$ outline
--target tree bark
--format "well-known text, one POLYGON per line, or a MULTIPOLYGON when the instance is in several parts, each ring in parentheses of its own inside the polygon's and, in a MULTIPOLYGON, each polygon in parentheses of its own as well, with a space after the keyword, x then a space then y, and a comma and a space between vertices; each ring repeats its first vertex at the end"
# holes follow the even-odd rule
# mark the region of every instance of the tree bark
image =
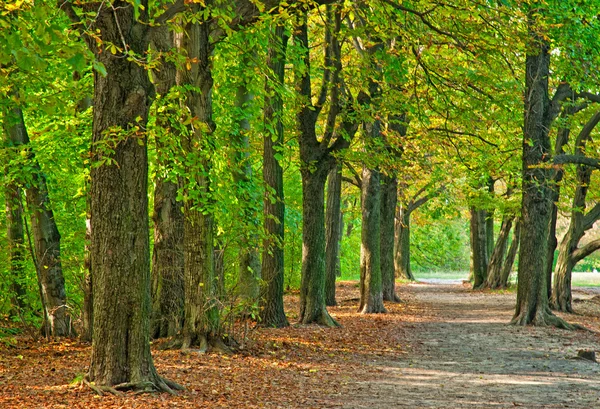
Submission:
POLYGON ((485 210, 477 209, 474 207, 470 207, 470 227, 471 249, 473 284, 473 288, 479 288, 484 285, 487 278, 488 263, 487 242, 487 226, 486 217, 487 213, 485 210))
MULTIPOLYGON (((275 87, 267 80, 265 86, 265 96, 264 119, 266 129, 274 129, 273 133, 265 132, 263 156, 263 178, 265 185, 264 208, 264 217, 265 239, 263 243, 262 268, 262 276, 264 284, 259 303, 261 325, 272 327, 284 327, 288 325, 283 306, 284 274, 284 221, 285 211, 283 181, 283 170, 277 158, 277 153, 283 149, 283 137, 284 131, 282 119, 283 107, 282 97, 275 87)), ((285 72, 286 51, 288 39, 283 26, 277 25, 273 31, 269 44, 267 65, 272 70, 277 85, 281 86, 284 82, 285 72)))
MULTIPOLYGON (((554 284, 551 305, 554 309, 566 312, 573 312, 572 304, 571 283, 572 270, 578 261, 596 250, 593 242, 582 249, 578 249, 579 242, 587 230, 591 228, 598 217, 595 211, 585 213, 587 195, 591 180, 593 168, 585 165, 578 165, 576 172, 577 185, 573 199, 570 224, 568 229, 560 244, 558 259, 554 275, 554 284)), ((591 132, 600 121, 600 111, 589 120, 580 133, 575 144, 575 155, 583 155, 586 144, 591 137, 591 132)))
POLYGON ((341 59, 340 46, 336 38, 341 24, 341 16, 339 10, 333 11, 332 7, 328 5, 325 34, 326 46, 323 85, 316 104, 312 104, 312 93, 307 21, 306 13, 294 34, 294 42, 302 48, 303 69, 296 72, 296 88, 303 104, 297 115, 303 191, 303 235, 302 274, 300 296, 300 322, 304 324, 315 323, 327 326, 338 326, 337 322, 328 313, 325 303, 325 234, 324 189, 327 175, 336 162, 333 153, 349 147, 349 140, 354 134, 346 131, 354 126, 351 118, 344 118, 344 132, 336 132, 336 118, 341 110, 339 96, 341 89, 340 75, 341 69, 341 59), (316 122, 329 94, 329 112, 322 141, 317 139, 316 130, 316 122))
POLYGON ((5 186, 5 192, 7 237, 10 269, 10 287, 13 294, 12 299, 13 312, 12 315, 17 316, 28 306, 25 303, 26 289, 22 284, 25 271, 24 266, 25 256, 23 214, 22 199, 22 193, 16 182, 13 182, 5 186))
POLYGON ((380 244, 381 240, 380 227, 381 203, 380 174, 378 170, 364 166, 362 173, 362 188, 361 197, 362 219, 360 263, 360 304, 358 309, 360 313, 386 313, 383 303, 383 296, 381 272, 381 251, 380 244))
POLYGON ((521 228, 521 224, 520 219, 517 219, 513 231, 513 238, 510 246, 505 260, 502 268, 501 275, 500 288, 507 288, 511 271, 514 264, 519 246, 520 240, 521 228))
POLYGON ((412 271, 410 263, 410 211, 402 204, 396 209, 395 234, 395 252, 394 263, 396 274, 399 278, 415 281, 415 278, 412 271))
POLYGON ((340 260, 339 261, 341 222, 341 198, 342 166, 339 162, 329 173, 328 180, 326 210, 325 222, 326 228, 326 246, 325 250, 326 260, 325 301, 327 306, 336 306, 335 286, 340 260))
MULTIPOLYGON (((238 191, 238 196, 241 200, 239 204, 242 218, 243 233, 240 238, 239 249, 239 268, 237 292, 246 303, 251 305, 259 299, 261 271, 261 263, 258 248, 258 238, 256 233, 259 228, 257 215, 258 209, 254 208, 254 202, 252 195, 255 188, 252 173, 252 168, 248 158, 249 142, 248 133, 250 129, 250 123, 244 111, 252 100, 253 96, 248 88, 247 80, 244 79, 238 86, 236 96, 236 107, 240 113, 238 120, 238 131, 233 133, 232 140, 236 147, 234 163, 240 164, 238 168, 234 170, 233 179, 238 191)), ((248 62, 242 60, 242 64, 248 62)))
POLYGON ((493 289, 501 288, 502 284, 502 269, 504 265, 505 257, 508 246, 508 241, 514 218, 514 216, 509 216, 505 215, 503 218, 500 231, 496 242, 488 265, 487 278, 485 283, 485 287, 493 289))
POLYGON ((566 328, 573 327, 552 314, 549 308, 546 271, 548 241, 550 220, 552 216, 551 200, 552 196, 549 184, 549 170, 544 165, 550 158, 550 145, 548 133, 555 116, 553 112, 556 108, 549 99, 550 54, 548 40, 541 35, 538 19, 544 11, 528 12, 528 45, 526 57, 526 71, 524 137, 523 135, 522 224, 519 257, 517 303, 512 323, 518 325, 550 325, 566 328))
MULTIPOLYGON (((210 191, 210 170, 212 166, 212 154, 211 141, 214 125, 212 118, 212 100, 211 93, 213 84, 210 55, 211 51, 210 38, 210 27, 208 23, 189 22, 185 25, 180 48, 190 61, 190 69, 181 69, 178 74, 178 85, 191 86, 186 93, 185 105, 189 112, 193 125, 182 136, 183 153, 186 158, 184 185, 184 272, 185 294, 183 337, 183 348, 197 347, 203 351, 213 348, 221 349, 219 313, 214 258, 214 231, 213 202, 210 191)), ((196 13, 202 10, 196 3, 192 8, 196 13)))
POLYGON ((395 271, 394 260, 395 254, 394 250, 395 236, 395 221, 397 201, 397 191, 398 185, 396 176, 382 175, 381 196, 380 234, 381 268, 383 300, 393 302, 401 302, 395 291, 395 271))
MULTIPOLYGON (((163 380, 156 372, 150 352, 149 333, 150 298, 150 279, 147 183, 148 163, 145 128, 154 91, 144 66, 122 54, 115 55, 100 48, 92 38, 85 37, 96 58, 106 69, 106 77, 95 71, 92 159, 90 202, 91 218, 91 252, 94 320, 91 362, 87 378, 98 387, 115 386, 126 389, 157 390, 173 392, 174 383, 163 380)), ((125 42, 127 49, 139 56, 145 55, 149 45, 146 37, 147 23, 147 3, 143 1, 139 23, 135 17, 133 6, 127 3, 103 4, 97 11, 97 16, 92 27, 99 30, 105 43, 121 44, 125 42)), ((69 2, 65 5, 68 15, 74 20, 74 13, 69 2)))
MULTIPOLYGON (((182 209, 183 203, 177 200, 178 190, 181 184, 180 179, 173 174, 173 164, 170 160, 172 147, 170 141, 173 131, 171 124, 178 114, 168 109, 156 118, 157 135, 155 140, 157 152, 157 171, 154 186, 154 205, 153 212, 154 234, 154 245, 152 257, 152 268, 151 285, 152 303, 151 336, 155 338, 175 336, 182 329, 184 297, 184 257, 183 253, 184 221, 182 209)), ((169 54, 175 45, 174 36, 167 25, 156 28, 152 40, 152 47, 161 53, 160 66, 151 73, 155 79, 156 91, 164 99, 176 83, 176 67, 169 54)))
POLYGON ((6 131, 11 144, 25 150, 27 154, 26 159, 32 169, 30 175, 23 175, 21 181, 25 186, 26 201, 29 210, 34 242, 36 268, 41 289, 42 303, 44 307, 44 322, 42 332, 47 336, 69 336, 72 332, 71 319, 68 313, 64 279, 60 257, 60 235, 54 218, 45 177, 29 145, 29 139, 22 111, 19 107, 13 106, 6 110, 4 119, 6 131))

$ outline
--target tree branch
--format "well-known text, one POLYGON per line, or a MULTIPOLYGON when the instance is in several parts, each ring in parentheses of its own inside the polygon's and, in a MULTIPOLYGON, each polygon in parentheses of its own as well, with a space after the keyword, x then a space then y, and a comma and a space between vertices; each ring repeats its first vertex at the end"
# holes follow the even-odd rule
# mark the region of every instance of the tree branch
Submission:
POLYGON ((167 22, 173 18, 178 14, 186 10, 187 6, 184 0, 176 0, 176 2, 171 5, 165 12, 155 19, 155 25, 161 25, 167 22))
POLYGON ((600 219, 600 203, 597 203, 593 208, 584 215, 582 222, 582 229, 585 231, 589 230, 598 219, 600 219))
POLYGON ((576 263, 580 261, 600 248, 600 238, 590 242, 584 246, 573 251, 571 255, 572 259, 576 263))
POLYGON ((580 155, 561 154, 554 156, 553 160, 553 164, 557 165, 568 164, 576 164, 589 166, 596 169, 600 169, 600 160, 580 155))

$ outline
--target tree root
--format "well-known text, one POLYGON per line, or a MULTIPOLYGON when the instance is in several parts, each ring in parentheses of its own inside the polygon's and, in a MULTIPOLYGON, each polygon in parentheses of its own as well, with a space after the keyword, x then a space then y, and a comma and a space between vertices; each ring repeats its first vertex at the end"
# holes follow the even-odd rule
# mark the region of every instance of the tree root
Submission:
POLYGON ((550 326, 567 330, 577 330, 592 331, 587 328, 578 324, 572 324, 553 314, 549 307, 537 311, 535 315, 532 317, 525 308, 518 316, 514 317, 510 323, 511 325, 522 326, 532 325, 535 326, 550 326))
POLYGON ((83 382, 98 395, 103 397, 106 392, 120 397, 126 396, 122 391, 133 391, 137 394, 163 392, 168 393, 171 395, 176 395, 178 394, 174 391, 186 389, 177 383, 162 377, 156 375, 156 382, 147 381, 135 382, 127 382, 112 386, 102 385, 96 385, 84 378, 83 382))

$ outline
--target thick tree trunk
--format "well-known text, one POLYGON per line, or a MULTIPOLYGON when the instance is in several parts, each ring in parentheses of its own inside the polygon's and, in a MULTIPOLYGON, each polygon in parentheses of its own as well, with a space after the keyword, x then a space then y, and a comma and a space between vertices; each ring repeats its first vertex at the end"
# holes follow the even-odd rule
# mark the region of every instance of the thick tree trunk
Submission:
POLYGON ((21 190, 16 183, 10 183, 5 188, 6 217, 7 237, 10 268, 10 287, 13 294, 12 297, 13 315, 18 316, 26 307, 24 298, 26 294, 26 289, 22 282, 25 273, 24 266, 25 255, 24 236, 23 213, 21 190))
POLYGON ((487 212, 471 206, 470 211, 470 236, 473 283, 473 288, 480 288, 485 282, 487 278, 488 261, 487 244, 487 225, 486 218, 487 212))
POLYGON ((183 249, 184 221, 181 202, 177 200, 177 185, 163 177, 157 177, 154 192, 154 209, 153 213, 154 229, 154 245, 152 259, 152 294, 153 300, 151 332, 153 338, 170 337, 174 336, 182 329, 184 297, 184 258, 183 249))
POLYGON ((382 175, 381 193, 380 236, 381 268, 383 300, 393 302, 400 302, 400 298, 396 295, 395 288, 395 268, 394 264, 395 254, 394 250, 395 238, 395 222, 397 199, 397 177, 393 176, 382 175))
MULTIPOLYGON (((262 277, 264 284, 259 304, 261 325, 272 327, 284 327, 288 325, 283 306, 284 274, 284 219, 285 211, 283 181, 283 170, 277 158, 277 154, 283 148, 283 136, 284 132, 282 119, 283 105, 282 97, 267 80, 265 87, 265 101, 264 116, 265 128, 275 130, 273 134, 267 132, 264 137, 263 166, 263 179, 266 186, 264 200, 264 219, 265 239, 263 243, 262 266, 262 277)), ((269 46, 267 66, 272 70, 278 84, 283 84, 285 73, 285 58, 288 39, 283 26, 279 25, 274 28, 269 46)))
MULTIPOLYGON (((182 137, 183 154, 188 158, 185 165, 184 196, 184 271, 185 297, 183 339, 182 348, 197 346, 204 352, 210 347, 221 348, 217 285, 214 267, 214 228, 213 205, 210 193, 210 170, 212 166, 211 138, 214 130, 214 124, 212 120, 212 103, 211 94, 213 82, 210 61, 210 24, 189 23, 185 25, 181 48, 192 62, 189 70, 184 69, 179 72, 179 85, 192 86, 186 93, 185 105, 195 123, 182 137)), ((195 5, 194 10, 199 11, 199 6, 195 5)))
POLYGON ((513 234, 513 238, 510 246, 505 260, 502 267, 500 284, 500 288, 507 288, 511 271, 514 264, 519 246, 520 240, 521 224, 519 218, 515 223, 513 234))
POLYGON ((362 187, 361 198, 362 220, 360 264, 360 304, 358 309, 360 313, 386 313, 383 303, 382 281, 381 274, 381 255, 380 244, 381 236, 380 231, 381 199, 380 174, 378 170, 364 166, 362 173, 362 187))
POLYGON ((309 169, 306 167, 302 169, 303 201, 303 232, 302 273, 300 299, 300 322, 304 324, 315 323, 328 326, 338 326, 337 322, 329 315, 325 303, 325 236, 324 189, 329 167, 320 162, 320 166, 309 169))
POLYGON ((549 43, 539 34, 538 15, 529 11, 528 20, 529 41, 526 59, 526 76, 524 136, 523 140, 522 223, 519 258, 517 299, 514 317, 512 323, 518 325, 551 325, 567 328, 571 326, 551 313, 548 303, 546 268, 549 228, 552 215, 552 194, 549 184, 549 170, 544 165, 550 158, 550 143, 548 133, 553 118, 550 109, 549 90, 548 83, 550 72, 550 62, 549 43))
POLYGON ((336 277, 338 276, 340 243, 341 221, 341 196, 342 166, 339 162, 329 173, 328 180, 327 197, 325 223, 326 227, 326 249, 325 247, 326 263, 325 300, 327 306, 337 306, 335 292, 336 277))
POLYGON ((60 257, 60 236, 52 210, 45 177, 29 145, 29 138, 25 124, 22 111, 19 107, 13 107, 5 112, 5 126, 11 145, 27 150, 27 162, 32 169, 30 174, 24 176, 26 200, 28 206, 34 240, 35 256, 35 261, 45 310, 43 331, 46 336, 67 336, 72 334, 71 320, 67 310, 65 286, 60 257))
MULTIPOLYGON (((184 257, 183 252, 184 222, 182 208, 183 204, 177 198, 180 182, 172 175, 171 146, 168 140, 173 137, 171 124, 176 114, 171 110, 167 110, 156 118, 158 133, 156 140, 158 170, 154 184, 154 207, 153 212, 154 234, 154 245, 152 257, 152 276, 151 283, 152 305, 151 336, 154 338, 175 336, 182 329, 184 297, 184 257)), ((152 72, 158 94, 165 98, 176 83, 176 66, 168 57, 174 46, 174 35, 166 25, 155 29, 151 45, 161 54, 160 66, 152 72)))
POLYGON ((575 237, 573 229, 571 227, 565 235, 560 244, 558 258, 554 274, 554 287, 553 296, 551 300, 551 307, 559 311, 568 312, 573 313, 571 286, 572 271, 575 264, 572 256, 572 252, 577 246, 579 239, 575 237))
POLYGON ((502 269, 504 265, 505 257, 508 246, 508 241, 514 218, 514 216, 504 216, 502 222, 500 231, 489 262, 486 282, 485 287, 493 289, 500 288, 502 285, 502 269))
MULTIPOLYGON (((91 362, 87 378, 97 386, 119 386, 119 388, 162 390, 172 392, 173 382, 168 384, 156 372, 150 352, 149 332, 150 302, 150 284, 148 198, 148 162, 145 130, 149 107, 153 97, 153 88, 145 67, 132 59, 97 49, 95 41, 89 39, 88 44, 105 68, 108 75, 95 74, 92 158, 95 164, 91 171, 91 250, 94 319, 91 362)), ((125 42, 135 55, 144 55, 149 47, 144 34, 147 24, 136 23, 133 6, 120 2, 115 9, 106 4, 99 9, 94 27, 100 30, 103 42, 117 44, 125 42)), ((142 22, 147 17, 142 9, 142 22)))
POLYGON ((312 104, 312 92, 307 20, 307 16, 303 15, 303 22, 295 29, 294 40, 302 49, 303 69, 296 71, 296 88, 303 105, 298 112, 297 116, 303 192, 303 228, 302 273, 300 295, 300 322, 304 324, 315 323, 328 326, 340 325, 328 314, 325 303, 325 228, 324 191, 327 175, 335 163, 334 153, 348 147, 349 143, 348 139, 354 134, 346 131, 352 127, 352 121, 348 122, 347 118, 343 118, 344 132, 336 132, 336 118, 341 109, 339 104, 341 59, 340 46, 336 38, 342 20, 339 10, 334 13, 331 5, 327 9, 327 21, 325 36, 327 51, 325 55, 326 67, 323 78, 323 86, 316 105, 312 104), (316 122, 329 93, 330 105, 323 138, 320 142, 316 137, 316 122))
POLYGON ((412 272, 410 261, 410 213, 406 207, 406 206, 401 205, 397 207, 395 225, 395 239, 394 262, 395 271, 397 277, 413 281, 415 281, 415 278, 412 272))
POLYGON ((240 164, 238 168, 233 171, 233 178, 238 190, 239 204, 242 217, 243 232, 239 245, 239 270, 237 292, 246 303, 251 305, 259 299, 261 271, 261 263, 258 248, 258 239, 257 232, 259 228, 257 215, 258 209, 254 208, 256 202, 252 197, 255 188, 252 173, 252 168, 249 159, 249 143, 248 132, 251 126, 246 113, 247 107, 254 97, 248 89, 248 84, 244 82, 238 86, 236 98, 236 107, 240 113, 240 117, 238 121, 239 130, 233 133, 232 138, 236 150, 234 163, 240 164))

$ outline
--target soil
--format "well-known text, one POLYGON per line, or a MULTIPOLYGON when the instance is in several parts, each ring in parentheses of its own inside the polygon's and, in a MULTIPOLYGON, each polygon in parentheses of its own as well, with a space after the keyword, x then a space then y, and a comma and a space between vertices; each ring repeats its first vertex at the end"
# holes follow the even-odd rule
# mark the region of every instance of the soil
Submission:
MULTIPOLYGON (((90 346, 75 340, 33 340, 27 337, 2 340, 0 344, 0 408, 368 408, 596 408, 600 408, 600 364, 575 358, 580 350, 600 351, 600 337, 597 332, 567 331, 550 328, 515 327, 508 325, 513 313, 515 294, 511 292, 475 292, 460 284, 411 284, 398 287, 403 303, 387 305, 388 314, 362 315, 356 313, 358 291, 356 282, 342 282, 338 288, 338 305, 329 311, 344 326, 332 329, 296 325, 282 329, 255 328, 246 325, 231 327, 231 335, 242 341, 238 353, 230 356, 199 354, 192 351, 162 351, 156 343, 152 351, 159 374, 186 386, 186 390, 177 396, 127 393, 124 397, 108 395, 98 397, 80 381, 89 363, 90 346)), ((577 322, 594 331, 600 331, 600 293, 593 289, 579 289, 574 294, 574 307, 580 314, 560 315, 570 322, 577 322)), ((297 293, 286 296, 286 307, 292 323, 298 307, 297 293)))
MULTIPOLYGON (((412 324, 411 353, 403 359, 375 363, 385 371, 381 378, 356 383, 355 391, 341 406, 347 408, 389 408, 396 407, 419 408, 600 408, 600 365, 594 362, 575 359, 579 350, 600 351, 599 333, 579 331, 569 331, 547 328, 518 327, 507 325, 514 313, 515 295, 510 293, 474 292, 461 285, 411 285, 408 290, 413 302, 420 305, 428 314, 422 321, 412 324)), ((574 292, 576 308, 585 315, 560 314, 570 322, 577 322, 597 331, 600 306, 593 297, 598 293, 593 289, 579 289, 574 292)))

